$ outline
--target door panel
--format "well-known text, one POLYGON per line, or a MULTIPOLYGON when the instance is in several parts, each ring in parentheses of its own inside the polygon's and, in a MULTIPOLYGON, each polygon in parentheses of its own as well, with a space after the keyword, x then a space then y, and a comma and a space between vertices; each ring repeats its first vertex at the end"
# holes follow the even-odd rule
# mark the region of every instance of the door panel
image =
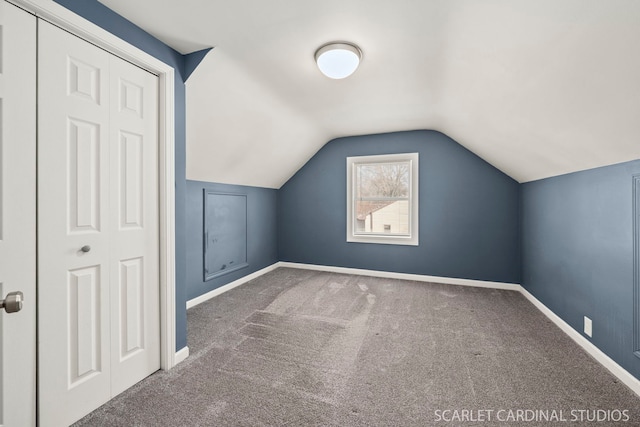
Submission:
POLYGON ((110 278, 108 239, 110 230, 108 218, 109 188, 109 78, 109 54, 46 22, 39 21, 38 172, 38 243, 39 340, 39 405, 41 425, 68 425, 110 399, 110 322, 109 318, 110 278))
POLYGON ((123 360, 144 349, 144 285, 143 287, 144 280, 142 258, 120 261, 120 286, 118 290, 120 296, 122 309, 118 320, 120 328, 118 332, 120 339, 117 344, 119 360, 123 360))
POLYGON ((158 369, 160 365, 159 294, 159 239, 158 180, 157 105, 158 81, 157 77, 113 55, 110 59, 110 112, 111 152, 111 237, 110 242, 111 278, 117 278, 117 286, 111 285, 111 302, 118 302, 118 308, 112 312, 111 325, 112 395, 118 394, 158 369))
POLYGON ((71 166, 69 172, 67 209, 69 221, 69 233, 76 234, 83 234, 93 232, 100 232, 101 213, 100 208, 100 188, 101 178, 100 173, 101 159, 100 124, 69 118, 68 143, 67 151, 69 155, 67 162, 71 166))
POLYGON ((120 151, 121 155, 119 160, 120 176, 119 203, 121 207, 120 212, 120 229, 133 228, 141 228, 143 224, 142 220, 143 206, 143 191, 142 187, 143 177, 143 167, 142 163, 143 157, 143 145, 142 136, 122 131, 120 134, 120 151))
POLYGON ((39 148, 38 152, 39 190, 39 296, 48 302, 39 307, 40 422, 42 426, 70 424, 158 369, 160 365, 158 170, 157 105, 158 81, 157 77, 45 22, 39 22, 39 148))
POLYGON ((24 296, 24 304, 19 312, 9 314, 0 309, 0 426, 36 426, 35 400, 36 322, 36 294, 35 290, 36 252, 35 222, 36 218, 36 172, 35 168, 36 140, 36 18, 12 5, 2 1, 0 5, 0 246, 0 299, 4 299, 8 292, 21 291, 24 296))
POLYGON ((69 386, 72 388, 88 380, 93 376, 101 373, 102 358, 100 349, 101 345, 100 329, 101 306, 99 297, 101 293, 100 272, 100 266, 93 266, 69 271, 68 276, 69 280, 67 292, 69 299, 69 329, 68 333, 69 339, 69 386))

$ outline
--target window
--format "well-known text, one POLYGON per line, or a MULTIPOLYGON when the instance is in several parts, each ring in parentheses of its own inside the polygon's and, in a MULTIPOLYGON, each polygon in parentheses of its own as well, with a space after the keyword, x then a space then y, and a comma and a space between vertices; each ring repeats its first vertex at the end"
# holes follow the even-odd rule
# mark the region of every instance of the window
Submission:
POLYGON ((347 242, 411 245, 418 245, 418 153, 352 157, 347 158, 347 242))

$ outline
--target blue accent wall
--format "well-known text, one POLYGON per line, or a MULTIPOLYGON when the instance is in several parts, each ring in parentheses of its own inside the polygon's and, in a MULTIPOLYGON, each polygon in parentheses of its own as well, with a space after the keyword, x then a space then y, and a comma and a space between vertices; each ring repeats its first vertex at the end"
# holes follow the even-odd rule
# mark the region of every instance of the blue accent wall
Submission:
MULTIPOLYGON (((178 52, 163 43, 132 23, 95 0, 53 0, 61 5, 124 40, 162 61, 175 69, 175 176, 176 186, 175 191, 176 205, 175 209, 176 255, 176 350, 181 349, 187 345, 186 300, 185 222, 186 171, 185 142, 185 57, 178 52)), ((191 60, 191 68, 195 67, 194 63, 195 57, 191 60)))
POLYGON ((278 240, 280 260, 303 263, 502 282, 519 283, 521 271, 519 237, 519 184, 447 136, 437 131, 412 131, 386 134, 340 138, 329 142, 278 191, 278 240), (384 245, 346 242, 346 157, 353 156, 419 152, 419 205, 420 227, 419 246, 384 245))
POLYGON ((277 190, 263 188, 192 181, 187 181, 187 240, 186 244, 187 258, 187 300, 192 299, 247 275, 278 262, 277 223, 277 190), (204 190, 218 193, 247 195, 247 258, 248 266, 205 282, 203 273, 204 221, 204 199, 203 194, 204 190))
POLYGON ((522 188, 523 286, 538 299, 577 331, 583 334, 583 315, 593 320, 593 339, 582 334, 610 357, 640 379, 640 359, 633 355, 633 258, 632 183, 634 174, 640 174, 640 160, 574 173, 523 184, 522 188))

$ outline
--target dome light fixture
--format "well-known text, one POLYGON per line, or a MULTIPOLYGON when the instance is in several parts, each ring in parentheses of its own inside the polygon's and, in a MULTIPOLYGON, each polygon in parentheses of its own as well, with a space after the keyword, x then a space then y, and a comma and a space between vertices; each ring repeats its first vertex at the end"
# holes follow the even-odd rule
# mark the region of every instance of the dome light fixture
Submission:
POLYGON ((331 42, 320 47, 315 54, 315 59, 319 69, 326 76, 333 79, 342 79, 348 77, 356 71, 362 58, 362 51, 354 44, 346 42, 331 42))

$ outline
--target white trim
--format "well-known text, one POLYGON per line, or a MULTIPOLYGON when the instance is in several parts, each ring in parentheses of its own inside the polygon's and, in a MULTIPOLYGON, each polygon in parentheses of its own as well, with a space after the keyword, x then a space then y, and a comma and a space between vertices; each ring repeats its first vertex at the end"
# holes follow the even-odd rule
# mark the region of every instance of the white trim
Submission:
POLYGON ((640 381, 612 359, 604 353, 591 342, 583 336, 525 289, 521 287, 520 293, 563 331, 567 335, 603 366, 633 391, 636 395, 640 396, 640 381))
POLYGON ((281 263, 278 262, 234 281, 213 290, 202 295, 187 301, 187 310, 198 305, 217 296, 263 275, 274 270, 279 267, 281 263))
POLYGON ((373 270, 349 268, 285 262, 280 262, 279 265, 281 267, 322 271, 346 274, 360 275, 376 277, 426 282, 456 285, 507 290, 520 291, 521 287, 519 284, 506 283, 476 280, 469 279, 453 278, 402 273, 373 270))
POLYGON ((188 358, 189 356, 189 348, 190 347, 186 346, 185 347, 175 353, 174 358, 175 364, 174 366, 182 362, 188 358))
POLYGON ((176 336, 175 288, 176 284, 175 275, 175 139, 174 124, 175 120, 174 105, 175 100, 174 73, 170 66, 171 72, 159 73, 159 148, 159 167, 160 247, 160 269, 161 331, 161 369, 168 370, 178 363, 175 358, 176 336))
POLYGON ((174 112, 175 95, 174 80, 174 69, 168 65, 51 0, 9 0, 14 4, 53 24, 58 26, 122 58, 159 76, 159 127, 158 131, 160 164, 159 169, 160 215, 160 295, 161 305, 160 310, 161 320, 161 369, 168 370, 175 366, 175 322, 175 198, 174 159, 175 153, 174 112))

